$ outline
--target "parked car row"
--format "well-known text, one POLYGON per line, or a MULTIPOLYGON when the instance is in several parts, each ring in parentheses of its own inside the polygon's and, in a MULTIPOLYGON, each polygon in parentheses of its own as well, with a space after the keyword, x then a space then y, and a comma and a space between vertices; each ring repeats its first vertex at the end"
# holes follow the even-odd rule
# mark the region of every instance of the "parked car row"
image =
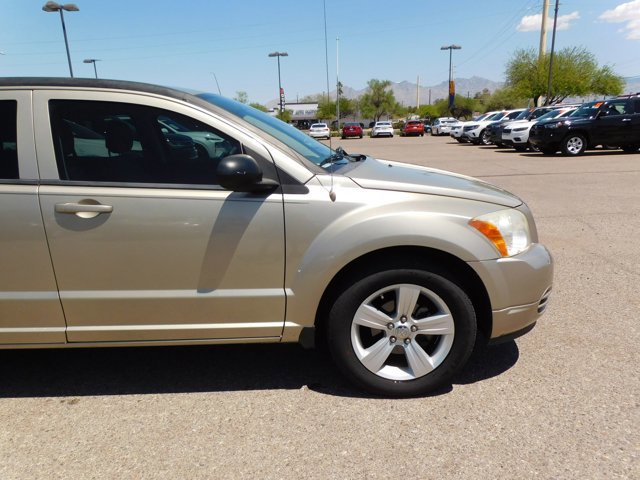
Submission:
POLYGON ((510 147, 518 151, 524 151, 528 149, 546 154, 553 154, 559 151, 566 155, 580 155, 587 149, 603 146, 614 148, 618 147, 628 152, 637 152, 640 148, 640 92, 632 95, 625 95, 607 100, 590 102, 579 105, 566 104, 497 112, 488 112, 470 121, 453 123, 450 127, 450 136, 459 142, 466 142, 485 145, 493 144, 499 147, 510 147))

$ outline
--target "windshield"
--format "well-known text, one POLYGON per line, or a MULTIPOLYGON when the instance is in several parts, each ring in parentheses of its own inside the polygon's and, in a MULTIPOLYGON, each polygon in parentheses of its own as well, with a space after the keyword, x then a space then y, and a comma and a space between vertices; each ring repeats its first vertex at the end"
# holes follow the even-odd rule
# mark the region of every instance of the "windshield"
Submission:
POLYGON ((551 119, 564 116, 568 113, 572 111, 571 110, 567 110, 557 109, 556 110, 552 110, 547 112, 543 115, 542 115, 537 119, 540 121, 548 120, 551 119))
POLYGON ((490 113, 485 113, 473 118, 472 117, 472 121, 481 121, 490 116, 491 115, 493 115, 490 113))
POLYGON ((531 113, 533 111, 529 110, 525 110, 521 112, 520 112, 514 120, 526 120, 531 113))
POLYGON ((587 117, 591 118, 591 117, 595 116, 599 109, 599 107, 605 102, 594 102, 592 103, 584 104, 575 111, 570 117, 587 117))
POLYGON ((317 165, 319 165, 332 155, 332 151, 329 147, 305 134, 294 127, 278 119, 245 104, 214 94, 205 93, 196 95, 202 99, 225 110, 230 113, 240 118, 278 140, 303 157, 317 165))

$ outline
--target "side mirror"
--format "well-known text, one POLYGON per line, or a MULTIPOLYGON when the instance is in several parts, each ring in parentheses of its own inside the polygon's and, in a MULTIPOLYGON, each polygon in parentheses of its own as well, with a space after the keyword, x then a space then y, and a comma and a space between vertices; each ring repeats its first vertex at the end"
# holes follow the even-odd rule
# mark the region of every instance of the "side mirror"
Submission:
POLYGON ((273 190, 279 186, 278 183, 272 180, 263 180, 263 174, 262 170, 254 158, 245 154, 229 155, 221 159, 217 168, 217 172, 218 183, 225 189, 237 192, 253 192, 258 193, 273 190))

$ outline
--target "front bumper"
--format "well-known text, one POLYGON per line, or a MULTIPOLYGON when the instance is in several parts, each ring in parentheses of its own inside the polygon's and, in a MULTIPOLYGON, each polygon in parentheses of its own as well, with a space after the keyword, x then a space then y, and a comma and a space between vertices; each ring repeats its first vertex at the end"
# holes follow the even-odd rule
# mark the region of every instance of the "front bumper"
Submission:
POLYGON ((530 131, 528 141, 542 150, 549 149, 553 149, 558 150, 562 140, 567 134, 568 130, 564 128, 557 129, 545 129, 541 131, 539 129, 530 131))
POLYGON ((512 257, 469 263, 483 281, 489 295, 492 311, 491 341, 523 331, 534 324, 544 312, 548 304, 551 292, 553 279, 553 259, 546 247, 540 244, 533 244, 527 251, 512 257))

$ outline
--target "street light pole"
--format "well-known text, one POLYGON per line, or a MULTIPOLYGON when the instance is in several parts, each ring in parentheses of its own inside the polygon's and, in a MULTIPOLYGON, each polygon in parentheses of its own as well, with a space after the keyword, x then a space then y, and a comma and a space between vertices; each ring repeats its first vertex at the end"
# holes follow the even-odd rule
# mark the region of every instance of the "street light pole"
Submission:
POLYGON ((458 45, 452 44, 453 45, 445 46, 441 47, 441 50, 449 50, 450 54, 449 65, 449 77, 448 81, 449 91, 449 110, 450 112, 453 108, 455 100, 455 87, 452 80, 453 76, 452 65, 452 51, 461 49, 462 47, 458 45))
POLYGON ((48 12, 54 12, 58 11, 60 14, 67 55, 70 73, 70 75, 73 79, 73 73, 68 42, 65 23, 64 21, 63 10, 70 11, 79 11, 79 9, 76 5, 71 3, 62 5, 52 1, 48 1, 42 8, 43 11, 48 12))
POLYGON ((87 59, 83 60, 83 63, 92 63, 93 65, 95 77, 97 80, 98 76, 97 72, 96 63, 97 61, 101 61, 99 59, 95 59, 91 58, 92 59, 87 59))
POLYGON ((279 94, 279 98, 280 112, 282 113, 284 110, 284 102, 285 98, 284 96, 284 92, 281 85, 280 62, 280 56, 288 56, 288 52, 276 52, 278 51, 268 54, 269 57, 277 57, 278 75, 279 94))

